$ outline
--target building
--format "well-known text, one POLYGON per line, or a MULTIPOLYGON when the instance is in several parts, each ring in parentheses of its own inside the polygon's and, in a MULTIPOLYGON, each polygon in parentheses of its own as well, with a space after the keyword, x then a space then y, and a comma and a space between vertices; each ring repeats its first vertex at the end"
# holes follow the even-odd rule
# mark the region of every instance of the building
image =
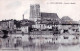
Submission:
POLYGON ((59 21, 60 19, 57 14, 58 13, 51 13, 41 12, 41 20, 46 20, 55 21, 53 20, 59 21))
MULTIPOLYGON (((1 26, 1 22, 0 21, 0 26, 1 26)), ((0 28, 1 30, 1 27, 0 28)))
POLYGON ((29 27, 26 23, 25 25, 22 25, 21 28, 22 33, 28 33, 29 31, 29 27))
POLYGON ((8 30, 11 34, 14 29, 14 20, 12 19, 10 20, 4 20, 0 21, 1 29, 2 30, 8 30))
POLYGON ((38 24, 32 25, 32 28, 35 28, 39 30, 46 30, 44 31, 51 29, 52 29, 53 25, 49 25, 48 23, 48 25, 44 23, 42 23, 38 24))
POLYGON ((31 26, 35 24, 34 22, 26 19, 22 19, 24 20, 21 20, 21 25, 20 23, 21 27, 20 28, 22 33, 29 33, 29 28, 33 27, 31 26))
POLYGON ((61 28, 61 34, 80 34, 79 27, 79 23, 75 21, 62 21, 61 28))

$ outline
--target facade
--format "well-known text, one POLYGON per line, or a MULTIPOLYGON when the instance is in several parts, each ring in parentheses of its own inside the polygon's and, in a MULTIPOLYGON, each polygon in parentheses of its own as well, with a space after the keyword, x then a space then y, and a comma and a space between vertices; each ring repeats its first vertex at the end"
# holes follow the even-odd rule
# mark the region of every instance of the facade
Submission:
POLYGON ((8 30, 12 31, 14 28, 14 20, 10 19, 12 20, 2 20, 1 22, 1 26, 2 28, 0 29, 4 30, 8 30))
POLYGON ((21 26, 21 29, 22 33, 28 33, 29 32, 28 29, 30 27, 26 26, 21 26))
POLYGON ((79 28, 79 24, 77 22, 73 21, 69 22, 62 23, 61 28, 61 34, 80 34, 79 28))
POLYGON ((31 26, 34 28, 36 28, 40 30, 47 29, 47 25, 45 24, 36 24, 31 26))
POLYGON ((29 26, 31 29, 32 25, 36 24, 34 22, 26 19, 22 19, 24 20, 21 20, 21 24, 19 25, 21 25, 20 29, 23 34, 25 33, 29 33, 29 26))

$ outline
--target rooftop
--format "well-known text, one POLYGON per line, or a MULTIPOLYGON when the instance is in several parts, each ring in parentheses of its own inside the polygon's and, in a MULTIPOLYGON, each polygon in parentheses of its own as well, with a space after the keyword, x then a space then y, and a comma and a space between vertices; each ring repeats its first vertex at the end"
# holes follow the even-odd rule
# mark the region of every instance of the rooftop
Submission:
POLYGON ((42 18, 45 17, 50 18, 48 17, 53 18, 56 19, 54 18, 59 18, 57 14, 58 13, 49 13, 41 12, 41 16, 42 18))

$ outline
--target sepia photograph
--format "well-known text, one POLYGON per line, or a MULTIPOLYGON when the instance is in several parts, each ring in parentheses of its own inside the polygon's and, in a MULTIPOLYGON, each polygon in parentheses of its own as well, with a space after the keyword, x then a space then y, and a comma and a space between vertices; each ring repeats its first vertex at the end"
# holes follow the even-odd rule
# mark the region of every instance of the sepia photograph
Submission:
POLYGON ((80 0, 0 0, 0 51, 80 51, 80 0))

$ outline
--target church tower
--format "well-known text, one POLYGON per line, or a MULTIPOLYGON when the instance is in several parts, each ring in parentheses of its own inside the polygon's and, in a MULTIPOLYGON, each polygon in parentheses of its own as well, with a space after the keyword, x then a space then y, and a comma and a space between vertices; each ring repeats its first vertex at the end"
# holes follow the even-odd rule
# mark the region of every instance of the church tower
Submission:
POLYGON ((29 19, 36 22, 38 20, 40 20, 40 5, 38 4, 33 4, 35 5, 30 5, 30 18, 29 19))

